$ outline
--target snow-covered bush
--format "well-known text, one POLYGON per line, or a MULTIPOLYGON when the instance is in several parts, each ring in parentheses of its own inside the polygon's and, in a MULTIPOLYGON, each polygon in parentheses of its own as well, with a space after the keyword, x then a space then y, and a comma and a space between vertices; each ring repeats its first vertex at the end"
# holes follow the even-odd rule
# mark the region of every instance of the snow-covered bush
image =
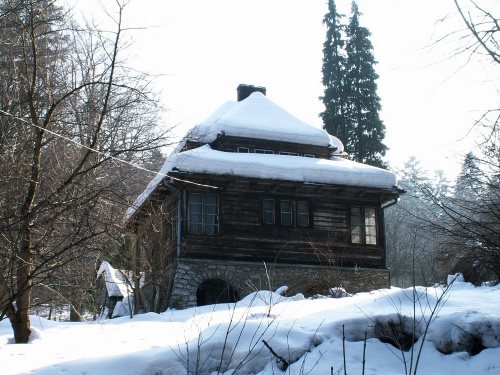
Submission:
POLYGON ((500 347, 500 323, 495 316, 487 316, 476 311, 467 311, 456 313, 439 319, 436 323, 439 327, 427 338, 434 343, 437 350, 444 354, 451 354, 457 352, 466 352, 472 356, 479 354, 483 350, 489 348, 496 348, 500 347))
POLYGON ((418 339, 421 335, 420 328, 414 323, 413 318, 398 313, 384 316, 377 316, 375 319, 374 332, 374 337, 378 338, 381 342, 390 344, 399 350, 408 351, 418 339))
POLYGON ((338 298, 351 297, 352 295, 348 293, 347 293, 345 289, 341 287, 334 287, 329 289, 330 295, 334 298, 338 298))

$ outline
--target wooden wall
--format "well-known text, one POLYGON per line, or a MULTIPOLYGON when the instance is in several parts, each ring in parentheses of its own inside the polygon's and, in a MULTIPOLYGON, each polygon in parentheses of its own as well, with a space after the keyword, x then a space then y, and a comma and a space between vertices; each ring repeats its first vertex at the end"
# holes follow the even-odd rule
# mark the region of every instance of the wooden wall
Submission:
POLYGON ((328 147, 296 143, 285 142, 256 139, 225 136, 219 136, 211 145, 212 148, 217 150, 229 152, 237 152, 237 147, 246 147, 252 150, 259 149, 273 150, 275 154, 279 154, 280 151, 291 152, 299 153, 302 157, 303 154, 311 154, 318 158, 330 159, 330 154, 335 150, 328 147))
MULTIPOLYGON (((383 244, 383 234, 380 223, 381 214, 380 205, 380 196, 374 193, 327 188, 323 186, 310 186, 298 183, 279 183, 270 180, 264 181, 246 180, 232 181, 211 178, 197 182, 219 187, 214 189, 187 184, 183 186, 186 193, 193 192, 218 195, 220 207, 220 234, 215 236, 187 234, 187 225, 183 224, 182 257, 217 259, 310 264, 383 268, 385 264, 383 244), (301 200, 309 201, 310 208, 310 227, 292 227, 263 224, 261 217, 261 203, 263 198, 301 200), (348 211, 351 204, 375 206, 379 208, 379 245, 355 245, 350 243, 348 211)), ((184 217, 187 209, 184 203, 184 217)))

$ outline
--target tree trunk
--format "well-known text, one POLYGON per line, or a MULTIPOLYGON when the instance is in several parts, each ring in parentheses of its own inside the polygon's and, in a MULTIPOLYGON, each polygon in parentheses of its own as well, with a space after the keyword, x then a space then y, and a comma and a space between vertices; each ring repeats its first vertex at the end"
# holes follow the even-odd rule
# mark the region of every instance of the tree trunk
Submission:
POLYGON ((136 315, 140 313, 140 305, 141 301, 140 288, 140 277, 138 277, 136 276, 134 281, 135 283, 135 287, 133 288, 134 300, 134 315, 136 315))
MULTIPOLYGON (((29 304, 31 293, 31 287, 27 285, 18 291, 18 298, 16 299, 17 309, 13 315, 9 316, 13 330, 16 343, 28 343, 30 334, 31 333, 30 326, 29 308, 29 304)), ((26 280, 26 284, 31 284, 30 280, 26 280)))
POLYGON ((15 341, 17 343, 28 343, 31 331, 29 314, 30 300, 32 288, 31 287, 32 282, 30 277, 32 264, 31 237, 29 227, 24 230, 25 234, 20 246, 19 257, 17 271, 17 286, 16 311, 10 318, 14 333, 15 341))
MULTIPOLYGON (((31 333, 30 326, 30 320, 28 310, 22 311, 17 311, 10 319, 14 334, 15 342, 18 343, 28 343, 30 334, 31 333)), ((29 291, 28 292, 29 295, 29 291)))
POLYGON ((140 296, 141 288, 140 282, 141 280, 140 257, 140 252, 139 241, 137 238, 134 245, 133 243, 134 258, 135 262, 134 263, 134 270, 133 268, 134 273, 133 278, 134 276, 134 286, 133 290, 134 296, 134 314, 136 315, 140 313, 141 294, 140 296))
POLYGON ((78 312, 80 309, 81 308, 80 303, 76 302, 74 302, 70 308, 70 318, 69 316, 70 322, 79 322, 81 321, 81 317, 79 313, 78 312))

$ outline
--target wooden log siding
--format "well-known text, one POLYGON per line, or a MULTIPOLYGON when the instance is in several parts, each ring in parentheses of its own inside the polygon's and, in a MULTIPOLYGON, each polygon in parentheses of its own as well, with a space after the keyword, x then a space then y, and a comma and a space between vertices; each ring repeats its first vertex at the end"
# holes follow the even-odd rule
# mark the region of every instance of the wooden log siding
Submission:
POLYGON ((260 225, 260 219, 259 214, 260 202, 258 197, 254 195, 250 195, 244 196, 227 193, 222 196, 221 203, 221 218, 222 228, 226 233, 226 228, 235 227, 235 231, 240 226, 251 226, 260 225))
MULTIPOLYGON (((291 194, 297 189, 277 189, 278 193, 272 193, 267 189, 253 185, 254 190, 262 192, 256 193, 249 189, 244 189, 241 184, 232 183, 231 188, 217 189, 220 205, 220 235, 204 235, 184 234, 181 257, 229 260, 256 261, 326 265, 331 264, 349 266, 383 268, 385 263, 382 246, 351 244, 348 229, 349 202, 333 201, 331 195, 308 193, 310 194, 291 194), (310 207, 311 227, 283 226, 276 224, 262 224, 262 199, 307 201, 310 207), (287 190, 289 194, 281 193, 287 190)), ((201 188, 185 187, 199 193, 213 194, 214 190, 205 190, 201 188)), ((371 201, 371 205, 376 206, 381 203, 371 201)))
MULTIPOLYGON (((178 172, 170 172, 176 179, 173 183, 184 191, 183 200, 182 247, 181 257, 207 259, 260 261, 320 265, 331 264, 349 266, 384 268, 384 252, 382 246, 382 232, 379 230, 379 245, 350 244, 349 211, 351 205, 378 207, 378 218, 380 226, 381 202, 391 201, 398 196, 398 190, 323 185, 266 179, 246 178, 239 176, 193 174, 178 172), (218 235, 195 235, 187 233, 187 193, 214 194, 219 197, 219 214, 220 230, 218 235), (262 223, 262 199, 301 201, 308 202, 310 210, 310 227, 285 226, 262 223), (206 185, 211 187, 197 185, 190 182, 206 185)), ((133 223, 143 236, 145 242, 151 243, 145 247, 161 248, 168 254, 167 259, 175 254, 175 241, 177 194, 168 188, 161 186, 155 194, 165 200, 161 203, 151 200, 139 213, 133 223), (168 220, 163 219, 162 234, 165 244, 160 246, 148 236, 156 237, 158 214, 162 215, 168 213, 168 220)))
POLYGON ((265 262, 269 264, 276 263, 319 265, 354 266, 362 267, 383 268, 384 262, 380 247, 374 247, 369 248, 358 246, 346 245, 334 247, 330 247, 327 243, 303 241, 282 241, 275 239, 264 239, 255 237, 228 235, 217 238, 208 238, 204 236, 187 235, 184 239, 182 256, 188 258, 205 258, 209 259, 250 261, 265 262))
POLYGON ((321 230, 327 230, 329 231, 346 233, 348 229, 347 210, 347 205, 344 203, 339 203, 319 201, 314 204, 313 219, 313 224, 316 229, 321 230))

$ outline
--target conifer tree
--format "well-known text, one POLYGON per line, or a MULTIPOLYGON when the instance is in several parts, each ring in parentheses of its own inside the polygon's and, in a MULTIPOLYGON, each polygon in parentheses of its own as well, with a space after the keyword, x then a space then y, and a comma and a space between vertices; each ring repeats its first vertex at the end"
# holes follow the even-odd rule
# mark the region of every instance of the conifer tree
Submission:
POLYGON ((349 97, 352 111, 350 114, 356 124, 356 140, 354 157, 356 161, 378 166, 384 166, 382 158, 385 154, 387 148, 382 142, 385 136, 385 126, 378 116, 381 109, 380 99, 377 93, 377 83, 378 75, 373 68, 376 62, 372 52, 373 46, 369 38, 371 34, 367 28, 360 26, 359 21, 360 13, 357 5, 353 0, 352 7, 352 13, 349 24, 346 30, 347 40, 346 49, 348 58, 347 65, 346 79, 348 83, 349 97))
POLYGON ((466 154, 461 170, 456 181, 454 199, 462 201, 469 201, 473 202, 478 196, 482 195, 483 186, 484 182, 482 178, 482 174, 477 164, 477 159, 473 152, 470 152, 466 154))
POLYGON ((340 17, 336 11, 335 0, 329 0, 329 11, 325 16, 324 23, 328 26, 327 39, 324 44, 323 77, 323 83, 325 87, 325 95, 322 99, 325 105, 325 111, 319 115, 323 118, 325 130, 341 139, 347 152, 353 160, 381 167, 384 166, 383 157, 387 149, 383 142, 385 135, 385 127, 379 116, 381 106, 376 83, 378 76, 373 67, 376 63, 373 53, 373 46, 369 38, 371 34, 367 28, 360 26, 359 19, 361 15, 355 2, 352 3, 352 13, 347 26, 340 25, 340 17), (345 35, 345 41, 341 38, 345 35))
POLYGON ((326 40, 324 43, 323 51, 324 55, 322 68, 323 78, 322 82, 325 87, 324 96, 320 97, 325 106, 325 111, 319 114, 324 124, 324 129, 329 133, 341 139, 346 150, 352 150, 353 146, 352 142, 353 138, 352 130, 354 125, 348 123, 347 110, 347 99, 345 96, 345 74, 347 58, 345 51, 345 41, 343 37, 345 26, 341 24, 341 18, 344 16, 337 13, 336 5, 334 0, 329 0, 328 6, 330 10, 324 16, 323 23, 327 28, 326 40))

